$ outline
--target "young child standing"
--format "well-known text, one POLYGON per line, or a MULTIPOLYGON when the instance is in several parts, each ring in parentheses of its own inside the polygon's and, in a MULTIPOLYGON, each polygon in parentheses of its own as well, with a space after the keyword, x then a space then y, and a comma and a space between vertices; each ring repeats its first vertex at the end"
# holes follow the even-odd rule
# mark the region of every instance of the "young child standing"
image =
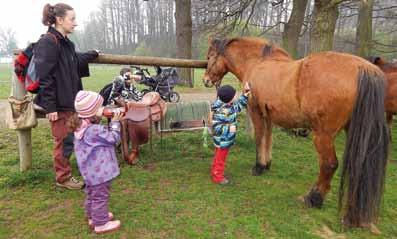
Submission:
POLYGON ((212 119, 213 140, 215 145, 215 154, 213 160, 211 171, 212 181, 215 183, 224 185, 229 183, 229 181, 224 175, 224 170, 229 148, 234 145, 237 127, 237 114, 248 104, 248 96, 251 91, 247 82, 244 87, 244 93, 235 101, 233 101, 236 91, 231 85, 225 85, 219 88, 217 92, 217 100, 212 104, 211 109, 213 114, 212 119))
POLYGON ((86 91, 79 91, 76 96, 74 104, 78 116, 71 122, 71 126, 74 130, 75 140, 74 144, 78 167, 85 181, 85 191, 86 195, 85 204, 85 209, 89 226, 98 234, 117 230, 121 224, 119 220, 113 220, 113 214, 108 211, 109 192, 112 179, 119 175, 119 169, 115 151, 115 146, 120 139, 120 123, 121 113, 115 113, 110 123, 109 127, 100 124, 103 110, 102 106, 103 100, 102 96, 94 92, 86 91))

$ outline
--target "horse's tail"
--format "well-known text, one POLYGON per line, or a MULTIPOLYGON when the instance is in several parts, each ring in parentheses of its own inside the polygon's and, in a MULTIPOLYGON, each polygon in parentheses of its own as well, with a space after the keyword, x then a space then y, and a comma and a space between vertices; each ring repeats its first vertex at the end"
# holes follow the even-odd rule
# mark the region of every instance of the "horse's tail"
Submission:
POLYGON ((388 130, 385 118, 384 102, 385 92, 385 82, 382 75, 375 72, 370 72, 364 69, 359 69, 358 90, 356 101, 350 121, 343 160, 343 164, 339 194, 339 210, 345 211, 344 223, 349 226, 358 227, 377 221, 379 210, 383 194, 389 142, 388 130))

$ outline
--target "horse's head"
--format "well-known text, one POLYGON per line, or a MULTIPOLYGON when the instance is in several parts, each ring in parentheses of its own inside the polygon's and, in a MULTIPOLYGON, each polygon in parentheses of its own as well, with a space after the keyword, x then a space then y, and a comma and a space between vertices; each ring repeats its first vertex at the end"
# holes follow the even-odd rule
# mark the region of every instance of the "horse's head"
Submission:
POLYGON ((371 63, 376 65, 380 67, 381 66, 385 64, 385 63, 384 59, 378 56, 371 56, 366 59, 371 62, 371 63))
POLYGON ((206 71, 203 78, 203 82, 206 87, 219 86, 224 75, 230 71, 240 79, 243 73, 244 69, 248 68, 252 65, 257 64, 257 61, 275 60, 282 61, 290 61, 291 59, 287 52, 265 39, 252 37, 242 37, 238 38, 234 38, 221 40, 219 39, 210 40, 207 55, 208 62, 206 71))
POLYGON ((229 70, 227 66, 227 62, 225 56, 225 52, 226 46, 233 40, 225 40, 215 39, 209 41, 209 47, 207 53, 207 60, 208 62, 206 71, 203 77, 203 82, 206 87, 212 87, 214 84, 217 88, 219 86, 223 77, 229 70))
POLYGON ((397 73, 397 63, 393 62, 387 62, 384 58, 377 56, 372 56, 366 59, 368 60, 375 65, 377 65, 383 72, 387 74, 390 73, 397 73))

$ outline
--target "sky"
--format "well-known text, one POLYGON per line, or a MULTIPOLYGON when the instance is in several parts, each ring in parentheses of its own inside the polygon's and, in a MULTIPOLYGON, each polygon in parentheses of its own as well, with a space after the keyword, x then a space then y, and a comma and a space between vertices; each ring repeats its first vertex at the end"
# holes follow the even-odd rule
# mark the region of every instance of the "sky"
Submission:
POLYGON ((45 0, 2 0, 0 3, 0 28, 4 29, 11 28, 16 34, 19 48, 25 48, 28 42, 34 42, 38 40, 41 34, 45 33, 47 29, 41 22, 43 6, 47 3, 53 5, 59 2, 63 2, 73 7, 76 13, 77 26, 76 30, 81 30, 90 13, 97 10, 101 0, 63 0, 59 1, 45 0))

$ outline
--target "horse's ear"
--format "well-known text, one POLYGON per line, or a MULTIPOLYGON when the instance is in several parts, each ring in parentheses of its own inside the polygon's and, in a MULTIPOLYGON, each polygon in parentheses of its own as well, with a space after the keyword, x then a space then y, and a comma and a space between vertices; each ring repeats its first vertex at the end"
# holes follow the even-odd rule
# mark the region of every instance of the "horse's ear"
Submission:
POLYGON ((220 44, 222 40, 218 38, 213 38, 212 43, 212 44, 216 46, 220 44))
POLYGON ((222 40, 218 38, 214 38, 211 45, 215 48, 217 52, 222 52, 223 47, 224 43, 224 40, 222 40))
POLYGON ((213 36, 209 36, 208 39, 208 45, 212 45, 214 40, 213 36))
POLYGON ((370 62, 376 65, 380 65, 380 64, 382 60, 382 58, 378 56, 370 56, 369 59, 370 62))
POLYGON ((380 65, 384 62, 382 58, 380 57, 375 57, 374 64, 376 65, 380 65))

